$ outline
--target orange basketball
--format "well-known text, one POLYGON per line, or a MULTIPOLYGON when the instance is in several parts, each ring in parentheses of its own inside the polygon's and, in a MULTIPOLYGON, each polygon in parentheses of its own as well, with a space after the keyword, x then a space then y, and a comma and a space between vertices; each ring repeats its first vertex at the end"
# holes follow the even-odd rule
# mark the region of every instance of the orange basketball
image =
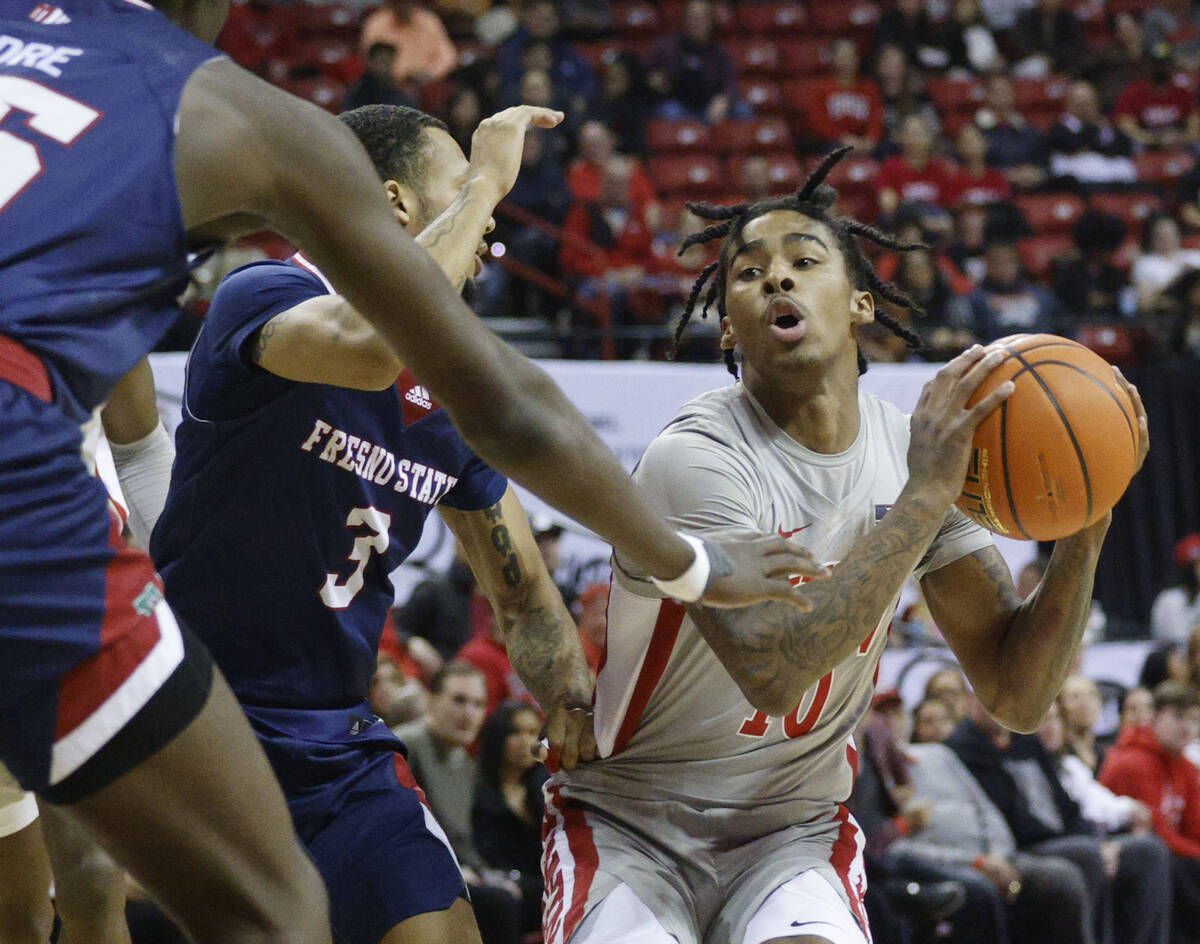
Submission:
POLYGON ((1067 536, 1098 520, 1118 502, 1133 475, 1138 446, 1137 418, 1131 400, 1117 382, 1110 364, 1078 342, 1048 334, 1010 336, 993 342, 987 349, 1003 348, 1007 355, 967 402, 971 406, 1004 381, 1013 380, 1016 390, 976 430, 966 481, 956 505, 980 525, 1000 535, 1018 539, 1052 540, 1067 536))

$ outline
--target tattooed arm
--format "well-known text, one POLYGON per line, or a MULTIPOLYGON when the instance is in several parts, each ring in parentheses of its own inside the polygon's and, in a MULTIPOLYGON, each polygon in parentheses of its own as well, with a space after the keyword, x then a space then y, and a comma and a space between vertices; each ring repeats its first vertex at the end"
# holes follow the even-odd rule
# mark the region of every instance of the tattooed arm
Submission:
POLYGON ((500 501, 483 510, 468 512, 440 506, 439 512, 461 544, 478 583, 494 609, 498 629, 515 671, 547 715, 547 735, 563 766, 572 767, 578 758, 591 759, 596 752, 590 712, 592 681, 578 631, 542 559, 517 496, 510 486, 500 501))

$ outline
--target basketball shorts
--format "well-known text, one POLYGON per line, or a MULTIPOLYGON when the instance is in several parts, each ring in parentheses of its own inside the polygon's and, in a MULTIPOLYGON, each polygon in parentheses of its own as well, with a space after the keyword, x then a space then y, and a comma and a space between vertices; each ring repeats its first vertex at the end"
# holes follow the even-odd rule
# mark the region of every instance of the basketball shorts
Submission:
POLYGON ((305 739, 262 721, 267 712, 254 707, 247 713, 282 786, 298 834, 326 883, 335 944, 376 944, 397 924, 418 914, 445 910, 459 897, 468 898, 465 884, 449 841, 433 815, 400 752, 401 744, 378 719, 360 743, 322 739, 317 731, 305 739))
MULTIPOLYGON (((80 454, 80 427, 44 398, 9 380, 0 379, 0 758, 23 787, 56 802, 75 802, 114 780, 164 746, 201 711, 210 691, 213 667, 205 649, 176 625, 148 556, 124 543, 104 485, 88 473, 80 454)), ((12 375, 13 343, 0 337, 0 378, 12 375)))
POLYGON ((620 801, 607 811, 563 797, 557 784, 548 788, 543 865, 546 891, 543 906, 543 933, 547 944, 758 944, 780 937, 815 935, 837 944, 870 944, 863 896, 866 884, 862 858, 863 836, 842 806, 820 821, 793 826, 741 842, 719 839, 720 816, 681 803, 620 801))
POLYGON ((39 814, 35 797, 32 793, 24 791, 8 771, 0 765, 0 838, 14 834, 24 829, 36 820, 39 814))

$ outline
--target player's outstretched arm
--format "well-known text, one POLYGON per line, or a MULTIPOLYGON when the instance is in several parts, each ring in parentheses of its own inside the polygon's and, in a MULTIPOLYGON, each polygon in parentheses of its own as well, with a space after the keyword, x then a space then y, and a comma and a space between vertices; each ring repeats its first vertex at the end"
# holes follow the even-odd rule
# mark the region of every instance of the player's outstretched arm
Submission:
MULTIPOLYGON (((445 407, 464 437, 487 462, 602 536, 648 572, 667 581, 684 575, 698 560, 698 553, 669 528, 634 488, 617 460, 547 375, 489 332, 464 304, 435 265, 396 224, 365 153, 349 131, 329 115, 262 82, 225 60, 198 68, 189 81, 181 101, 175 163, 184 222, 195 241, 222 239, 268 225, 301 247, 358 310, 382 333, 400 358, 445 407)), ((769 545, 746 553, 734 547, 714 562, 705 597, 731 605, 770 598, 803 601, 804 593, 765 565, 790 553, 769 545)), ((794 572, 802 572, 804 557, 796 552, 794 572)))
POLYGON ((592 681, 578 631, 539 552, 520 501, 510 486, 500 500, 486 509, 466 512, 440 505, 438 510, 462 546, 472 569, 495 614, 498 628, 515 671, 546 714, 549 743, 563 767, 572 768, 578 760, 592 760, 596 751, 591 712, 592 681))
MULTIPOLYGON (((985 549, 928 574, 921 583, 932 615, 985 706, 997 720, 1016 731, 1031 732, 1036 730, 1069 672, 1071 660, 1085 628, 1091 605, 1096 565, 1111 518, 1110 512, 1090 527, 1056 542, 1045 574, 1035 591, 1023 602, 1017 595, 1006 563, 994 548, 985 549)), ((1118 381, 1133 401, 1139 429, 1139 469, 1150 447, 1145 409, 1135 388, 1114 368, 1118 381)))
MULTIPOLYGON (((259 366, 285 379, 365 390, 382 390, 394 382, 404 365, 374 326, 340 295, 321 295, 304 301, 276 315, 257 332, 248 351, 259 366)), ((487 232, 491 231, 494 207, 510 190, 519 169, 525 134, 530 127, 553 127, 563 119, 560 112, 529 106, 516 106, 482 121, 474 136, 471 159, 454 200, 414 238, 458 290, 475 271, 477 252, 487 232)))
POLYGON ((755 708, 777 716, 792 710, 809 687, 852 654, 875 629, 938 532, 964 478, 974 428, 1011 392, 1011 385, 999 387, 968 411, 964 404, 1000 358, 986 359, 978 346, 945 366, 927 386, 913 415, 909 455, 910 479, 895 503, 876 527, 857 541, 826 579, 807 585, 811 610, 804 614, 767 604, 742 610, 716 611, 706 607, 688 608, 702 635, 755 708))

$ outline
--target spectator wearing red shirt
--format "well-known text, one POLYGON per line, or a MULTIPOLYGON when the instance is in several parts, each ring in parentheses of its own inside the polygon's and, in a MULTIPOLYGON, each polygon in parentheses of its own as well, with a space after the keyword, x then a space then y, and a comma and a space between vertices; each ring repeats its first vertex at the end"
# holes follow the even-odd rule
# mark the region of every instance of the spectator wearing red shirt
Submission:
POLYGON ((1153 65, 1150 78, 1131 82, 1118 96, 1114 110, 1118 128, 1137 143, 1148 148, 1173 148, 1184 147, 1200 142, 1200 116, 1194 95, 1173 82, 1171 53, 1169 47, 1159 46, 1152 50, 1153 65))
POLYGON ((867 152, 873 151, 878 144, 883 130, 883 106, 875 80, 859 75, 860 57, 855 43, 847 38, 838 38, 832 44, 832 76, 816 79, 811 83, 807 110, 809 127, 815 136, 825 142, 851 146, 867 152))
POLYGON ((1167 680, 1153 690, 1154 714, 1150 725, 1123 727, 1115 745, 1107 751, 1098 780, 1115 793, 1135 798, 1150 807, 1154 830, 1164 841, 1172 853, 1174 869, 1174 925, 1176 933, 1185 932, 1178 940, 1194 941, 1195 928, 1200 927, 1200 771, 1182 755, 1183 748, 1195 736, 1199 706, 1196 691, 1183 683, 1167 680))
POLYGON ((879 210, 882 216, 890 217, 902 202, 946 207, 952 202, 952 172, 942 161, 934 157, 934 137, 926 120, 921 115, 909 115, 901 126, 899 140, 901 154, 885 159, 877 176, 879 210))
MULTIPOLYGON (((572 200, 582 202, 595 202, 599 197, 603 173, 606 165, 615 154, 616 138, 612 131, 601 122, 593 120, 584 123, 580 129, 578 139, 578 157, 568 166, 567 184, 572 200)), ((628 157, 629 175, 628 198, 630 203, 653 224, 658 216, 657 194, 640 161, 628 157)))
MULTIPOLYGON (((563 225, 560 263, 564 276, 576 285, 579 297, 586 304, 575 314, 586 322, 595 318, 587 312, 592 301, 607 301, 610 323, 628 326, 634 319, 629 303, 629 293, 641 285, 648 270, 655 267, 652 231, 643 208, 631 198, 632 159, 616 154, 605 163, 596 200, 574 200, 563 225)), ((638 347, 636 341, 627 338, 618 340, 616 351, 619 357, 631 357, 638 347)), ((586 346, 572 353, 593 357, 601 353, 597 345, 586 346)))
POLYGON ((981 205, 1003 201, 1011 195, 1011 185, 1002 170, 986 165, 987 141, 982 132, 974 124, 966 124, 960 132, 956 144, 961 163, 953 172, 949 203, 955 205, 966 203, 981 205))

